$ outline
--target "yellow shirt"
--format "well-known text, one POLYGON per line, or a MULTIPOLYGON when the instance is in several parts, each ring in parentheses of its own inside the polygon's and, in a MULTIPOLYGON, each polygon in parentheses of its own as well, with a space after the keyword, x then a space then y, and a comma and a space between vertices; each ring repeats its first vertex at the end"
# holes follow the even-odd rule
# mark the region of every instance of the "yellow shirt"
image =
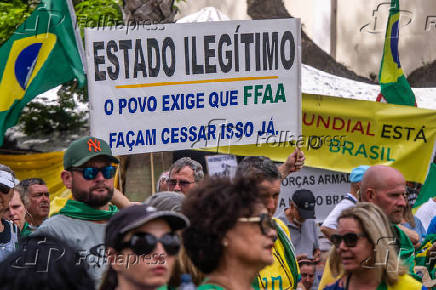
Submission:
MULTIPOLYGON (((260 271, 258 277, 259 288, 262 289, 280 290, 289 289, 295 289, 297 285, 298 281, 294 281, 294 278, 292 274, 289 266, 286 261, 284 253, 284 247, 279 239, 277 239, 274 244, 273 251, 273 263, 260 271)), ((275 222, 281 227, 288 237, 290 237, 289 231, 286 225, 279 219, 274 218, 275 222)), ((298 274, 301 274, 297 263, 298 274)))

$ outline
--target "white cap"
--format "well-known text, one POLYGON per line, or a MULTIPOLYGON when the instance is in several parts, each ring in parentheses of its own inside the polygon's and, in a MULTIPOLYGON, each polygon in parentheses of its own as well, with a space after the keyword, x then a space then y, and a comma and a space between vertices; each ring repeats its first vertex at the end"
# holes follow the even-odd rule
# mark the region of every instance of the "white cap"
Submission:
POLYGON ((13 189, 16 184, 16 180, 11 173, 4 171, 0 171, 0 184, 6 185, 7 186, 13 189))

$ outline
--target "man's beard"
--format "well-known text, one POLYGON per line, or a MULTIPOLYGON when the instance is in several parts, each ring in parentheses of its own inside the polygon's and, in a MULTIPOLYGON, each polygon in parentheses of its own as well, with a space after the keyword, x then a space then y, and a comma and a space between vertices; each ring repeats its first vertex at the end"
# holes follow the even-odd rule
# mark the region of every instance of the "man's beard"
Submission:
POLYGON ((92 187, 87 191, 82 191, 74 188, 74 186, 73 185, 72 191, 74 198, 78 201, 85 203, 91 207, 94 208, 98 208, 104 206, 110 201, 111 201, 113 194, 113 188, 108 187, 103 185, 98 185, 93 187, 92 187), (94 193, 91 192, 96 189, 103 187, 107 190, 107 194, 105 196, 92 194, 94 193))

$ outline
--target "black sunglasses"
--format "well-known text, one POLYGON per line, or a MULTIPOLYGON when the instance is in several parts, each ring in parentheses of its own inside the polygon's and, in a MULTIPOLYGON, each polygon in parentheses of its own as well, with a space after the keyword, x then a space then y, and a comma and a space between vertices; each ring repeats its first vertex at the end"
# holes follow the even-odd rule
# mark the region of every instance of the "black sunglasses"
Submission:
POLYGON ((6 195, 7 193, 8 195, 11 188, 3 184, 0 184, 0 192, 6 195))
POLYGON ((330 240, 338 249, 343 239, 346 246, 349 247, 355 247, 360 237, 366 237, 366 235, 364 234, 348 233, 344 235, 342 235, 334 234, 330 236, 330 240))
POLYGON ((164 235, 159 238, 151 234, 147 233, 135 233, 129 241, 120 243, 118 249, 119 251, 125 248, 130 248, 135 254, 140 255, 147 255, 151 253, 156 248, 158 241, 162 244, 165 250, 168 255, 175 255, 179 252, 181 245, 181 239, 177 234, 173 233, 168 233, 164 235))
POLYGON ((89 167, 82 168, 78 167, 74 167, 69 170, 74 171, 82 172, 83 176, 83 178, 87 180, 91 180, 95 179, 98 173, 98 172, 102 172, 104 178, 106 179, 110 179, 114 177, 117 168, 113 166, 107 166, 101 168, 89 167))
POLYGON ((266 213, 263 213, 258 216, 259 217, 239 218, 238 221, 243 222, 258 222, 262 233, 263 235, 267 236, 270 230, 275 230, 275 228, 274 223, 271 217, 266 213))

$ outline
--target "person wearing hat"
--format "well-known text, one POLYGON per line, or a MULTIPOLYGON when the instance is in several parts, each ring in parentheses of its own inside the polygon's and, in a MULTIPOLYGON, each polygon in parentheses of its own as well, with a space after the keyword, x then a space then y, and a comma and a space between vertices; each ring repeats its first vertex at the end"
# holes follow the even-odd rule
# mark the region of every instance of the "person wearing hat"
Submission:
POLYGON ((72 142, 65 152, 63 161, 64 169, 61 174, 61 178, 66 188, 72 191, 72 200, 68 200, 64 207, 55 215, 47 219, 43 223, 34 233, 38 235, 50 235, 67 242, 78 250, 78 263, 88 263, 90 273, 98 286, 105 268, 104 237, 106 222, 118 211, 117 207, 109 203, 113 197, 114 187, 114 177, 116 170, 116 164, 120 163, 112 154, 111 149, 105 141, 91 136, 86 136, 72 142))
POLYGON ((370 166, 362 165, 352 169, 350 174, 349 179, 351 183, 350 186, 350 192, 346 194, 345 198, 341 200, 329 214, 324 221, 320 228, 323 234, 328 238, 336 232, 337 224, 337 219, 342 211, 353 206, 357 203, 359 199, 359 195, 360 183, 362 179, 364 174, 369 167, 370 166))
POLYGON ((3 218, 3 216, 9 207, 9 203, 13 195, 14 190, 13 189, 16 183, 14 172, 6 165, 0 164, 0 218, 1 216, 0 225, 0 261, 4 260, 9 254, 13 253, 18 246, 19 234, 19 230, 17 225, 10 221, 3 218))
POLYGON ((319 253, 318 234, 318 227, 315 220, 315 198, 311 190, 301 189, 295 191, 290 201, 289 207, 285 209, 283 213, 277 217, 284 222, 288 227, 298 260, 303 258, 308 259, 316 259, 319 253))
POLYGON ((109 220, 106 228, 105 243, 108 255, 109 267, 99 289, 106 290, 116 289, 120 290, 151 289, 156 289, 166 284, 170 278, 177 254, 181 246, 181 237, 175 232, 187 227, 189 223, 188 219, 182 214, 171 211, 160 211, 146 204, 129 206, 116 214, 109 220))

